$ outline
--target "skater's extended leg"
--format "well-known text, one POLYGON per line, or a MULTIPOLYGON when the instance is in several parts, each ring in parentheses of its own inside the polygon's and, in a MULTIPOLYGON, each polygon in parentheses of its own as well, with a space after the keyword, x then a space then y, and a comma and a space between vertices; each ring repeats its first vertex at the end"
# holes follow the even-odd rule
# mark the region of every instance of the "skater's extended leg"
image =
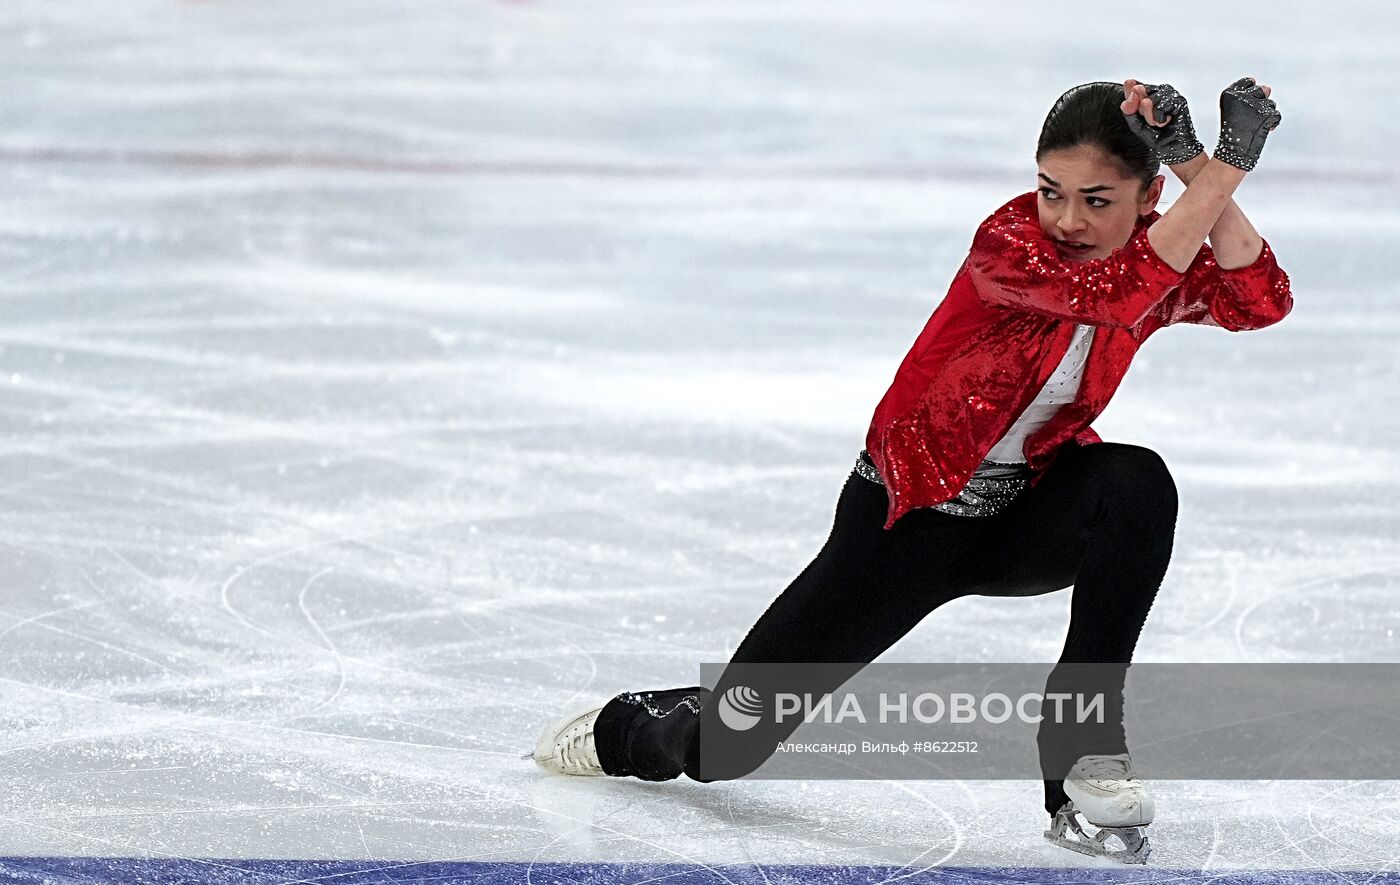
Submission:
MULTIPOLYGON (((803 691, 831 691, 902 637, 933 609, 957 595, 943 580, 945 564, 957 559, 973 534, 967 520, 929 510, 906 514, 890 532, 882 529, 888 504, 884 487, 852 473, 843 488, 830 537, 818 555, 758 619, 732 657, 731 664, 847 663, 852 666, 822 672, 828 684, 803 683, 803 691)), ((722 772, 702 772, 699 734, 708 696, 702 688, 622 695, 606 704, 598 720, 598 753, 607 773, 668 780, 683 772, 700 781, 742 776, 762 764, 799 723, 763 723, 744 735, 742 743, 722 772), (695 704, 680 704, 689 696, 695 704)), ((723 673, 714 689, 722 694, 734 683, 734 666, 723 673)))
MULTIPOLYGON (((1157 454, 1136 446, 1103 443, 1066 450, 1037 485, 994 518, 964 518, 923 508, 904 515, 890 532, 882 529, 887 501, 884 488, 853 475, 843 489, 831 535, 821 552, 753 626, 733 658, 733 663, 850 663, 849 676, 889 647, 938 605, 969 592, 994 596, 1035 595, 1075 585, 1071 627, 1061 662, 1128 662, 1170 556, 1176 501, 1172 480, 1157 454)), ((599 718, 598 753, 608 773, 667 780, 684 772, 701 780, 697 734, 709 692, 694 687, 621 696, 605 706, 599 718)), ((763 762, 796 724, 782 730, 756 728, 747 758, 733 770, 745 773, 763 762)), ((1047 805, 1064 803, 1058 776, 1046 780, 1047 805)), ((1043 761, 1047 775, 1068 771, 1074 759, 1043 761)), ((728 670, 715 688, 723 692, 732 680, 728 670)), ((1122 744, 1121 722, 1108 731, 1122 744)))

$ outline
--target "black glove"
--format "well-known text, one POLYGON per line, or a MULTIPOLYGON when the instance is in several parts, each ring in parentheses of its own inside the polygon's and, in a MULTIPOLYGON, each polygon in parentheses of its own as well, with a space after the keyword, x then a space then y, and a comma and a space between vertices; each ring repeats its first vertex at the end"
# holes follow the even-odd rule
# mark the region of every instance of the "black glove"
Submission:
POLYGON ((1235 82, 1221 94, 1221 135, 1213 157, 1247 171, 1253 170, 1262 151, 1268 133, 1279 126, 1281 116, 1273 101, 1266 97, 1263 90, 1253 78, 1245 77, 1235 82))
POLYGON ((1148 98, 1153 99, 1153 114, 1155 122, 1161 123, 1171 118, 1164 127, 1150 126, 1140 113, 1134 113, 1127 116, 1128 125, 1136 136, 1156 151, 1163 163, 1173 165, 1186 162, 1203 153, 1203 146, 1196 136, 1185 97, 1169 84, 1151 85, 1144 83, 1148 98))

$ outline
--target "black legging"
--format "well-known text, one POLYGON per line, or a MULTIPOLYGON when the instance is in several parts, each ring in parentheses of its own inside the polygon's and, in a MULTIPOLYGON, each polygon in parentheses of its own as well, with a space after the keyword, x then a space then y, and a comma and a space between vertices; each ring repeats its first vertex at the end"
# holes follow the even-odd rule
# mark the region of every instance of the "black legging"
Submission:
MULTIPOLYGON (((887 506, 885 488, 852 472, 841 492, 830 537, 818 555, 756 622, 733 656, 732 663, 851 663, 851 675, 882 653, 940 605, 963 596, 1033 596, 1073 586, 1070 626, 1060 661, 1050 680, 1074 678, 1066 663, 1128 664, 1170 559, 1177 511, 1177 491, 1164 461, 1150 449, 1123 443, 1067 445, 1037 484, 992 517, 964 517, 921 508, 903 515, 890 530, 883 529, 887 506)), ((698 728, 710 692, 699 686, 642 693, 644 705, 614 699, 603 708, 594 731, 601 764, 608 774, 663 781, 685 773, 701 781, 698 728)), ((1047 809, 1052 815, 1065 801, 1061 782, 1074 760, 1051 748, 1043 725, 1040 740, 1047 809)), ((759 766, 799 723, 793 721, 785 733, 765 732, 744 764, 746 773, 759 766)), ((1125 752, 1120 711, 1110 701, 1111 738, 1081 752, 1125 752)), ((721 693, 729 688, 728 669, 714 689, 721 693)))

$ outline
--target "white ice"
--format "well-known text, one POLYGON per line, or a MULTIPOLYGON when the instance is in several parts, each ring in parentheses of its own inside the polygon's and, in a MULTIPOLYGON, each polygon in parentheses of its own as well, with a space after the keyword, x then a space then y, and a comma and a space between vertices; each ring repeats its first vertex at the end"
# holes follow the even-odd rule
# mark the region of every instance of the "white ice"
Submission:
MULTIPOLYGON (((1400 60, 1400 9, 1390 3, 973 4, 414 2, 228 0, 12 1, 0 8, 0 385, 0 854, 547 860, 1052 866, 1087 862, 1042 845, 1039 787, 1034 781, 669 784, 548 779, 518 756, 558 711, 623 690, 693 684, 701 661, 723 661, 757 616, 819 548, 874 406, 989 211, 1032 185, 1034 140, 1046 107, 1065 87, 1091 79, 1170 80, 1189 96, 1211 144, 1218 89, 1245 73, 1273 84, 1285 120, 1238 197, 1292 276, 1297 308, 1282 325, 1252 334, 1178 327, 1153 338, 1096 428, 1107 439, 1153 446, 1172 465, 1183 499, 1173 564, 1139 650, 1139 661, 1396 661, 1400 586, 1396 238, 1400 225, 1393 82, 1400 60)), ((1160 782, 1156 865, 1191 869, 1395 869, 1400 848, 1395 782, 1160 782)), ((928 619, 884 660, 1047 661, 1058 653, 1068 593, 1033 599, 960 601, 928 619)))

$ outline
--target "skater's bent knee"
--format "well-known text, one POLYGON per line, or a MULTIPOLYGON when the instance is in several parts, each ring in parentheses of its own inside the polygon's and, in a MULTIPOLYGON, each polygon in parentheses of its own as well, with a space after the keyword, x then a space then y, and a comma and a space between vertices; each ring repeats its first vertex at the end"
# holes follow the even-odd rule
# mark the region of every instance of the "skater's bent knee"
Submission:
POLYGON ((1152 449, 1128 444, 1103 443, 1089 447, 1096 449, 1103 447, 1095 460, 1095 471, 1104 483, 1108 496, 1129 502, 1135 508, 1152 508, 1170 514, 1174 519, 1178 504, 1178 495, 1175 481, 1164 459, 1152 449))

